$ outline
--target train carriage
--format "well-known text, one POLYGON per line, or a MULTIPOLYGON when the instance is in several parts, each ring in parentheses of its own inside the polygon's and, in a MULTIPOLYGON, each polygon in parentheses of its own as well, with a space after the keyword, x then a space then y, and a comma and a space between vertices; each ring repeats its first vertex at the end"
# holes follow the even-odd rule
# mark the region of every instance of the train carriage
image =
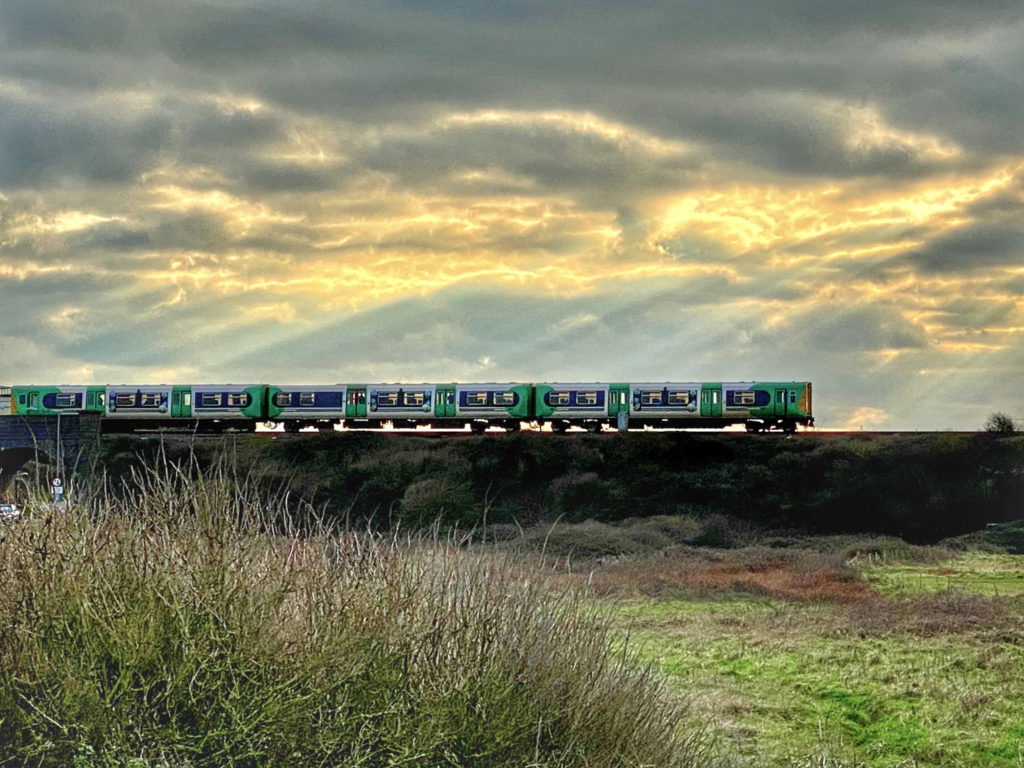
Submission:
POLYGON ((371 426, 380 426, 387 421, 396 426, 413 426, 420 422, 429 422, 433 420, 437 398, 438 385, 434 384, 422 383, 418 384, 374 384, 366 385, 366 418, 371 426))
POLYGON ((176 418, 185 418, 186 414, 183 410, 183 395, 188 387, 161 385, 115 385, 106 387, 104 402, 104 416, 109 419, 126 420, 168 420, 176 418))
POLYGON ((455 416, 457 422, 468 423, 475 431, 480 432, 492 425, 505 427, 507 429, 518 429, 519 423, 532 419, 531 408, 533 389, 532 385, 509 383, 469 383, 446 386, 445 417, 455 416))
POLYGON ((670 423, 684 425, 689 422, 696 422, 702 417, 700 413, 702 384, 691 382, 648 383, 629 384, 629 416, 631 424, 655 426, 670 423))
POLYGON ((348 389, 347 385, 290 385, 268 386, 266 391, 267 403, 266 421, 273 423, 282 422, 287 432, 295 432, 305 427, 313 426, 323 430, 332 430, 334 426, 342 424, 345 418, 348 389))
POLYGON ((595 431, 600 431, 617 409, 620 398, 616 395, 623 386, 604 383, 575 383, 560 382, 554 383, 537 384, 534 388, 534 412, 539 423, 551 423, 553 431, 563 432, 571 426, 579 426, 595 431))
POLYGON ((11 386, 10 411, 12 415, 24 415, 37 416, 87 412, 104 413, 104 387, 100 386, 52 385, 11 386))
MULTIPOLYGON (((201 422, 218 422, 228 426, 253 429, 256 421, 265 420, 267 411, 267 387, 259 384, 241 385, 193 385, 189 391, 181 393, 190 395, 191 409, 191 418, 201 422)), ((187 408, 183 406, 183 414, 187 416, 187 408)))

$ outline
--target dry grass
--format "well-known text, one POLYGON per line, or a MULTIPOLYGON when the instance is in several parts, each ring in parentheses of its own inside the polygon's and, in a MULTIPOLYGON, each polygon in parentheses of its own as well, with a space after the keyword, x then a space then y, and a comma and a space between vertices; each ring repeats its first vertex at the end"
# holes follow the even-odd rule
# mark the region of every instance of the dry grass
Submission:
POLYGON ((871 586, 859 580, 857 572, 846 564, 841 556, 809 550, 780 550, 761 547, 750 547, 733 550, 717 550, 676 547, 658 556, 634 560, 620 560, 593 572, 589 579, 593 590, 599 595, 632 593, 665 597, 704 597, 740 593, 759 595, 769 598, 798 601, 829 601, 841 603, 854 603, 874 600, 878 595, 871 586))
POLYGON ((703 741, 685 736, 683 704, 625 650, 613 651, 609 626, 570 589, 558 589, 507 556, 466 552, 457 542, 335 531, 308 510, 288 513, 288 498, 261 499, 225 465, 204 474, 191 467, 165 465, 137 476, 129 487, 79 500, 0 531, 0 563, 8 577, 0 598, 0 762, 46 766, 154 765, 183 766, 551 766, 701 765, 703 741))
POLYGON ((908 595, 876 599, 849 606, 847 613, 851 631, 862 637, 909 635, 922 636, 980 634, 986 635, 994 642, 1024 643, 1024 622, 1019 611, 1008 611, 1006 600, 978 595, 958 590, 946 590, 941 592, 908 595))

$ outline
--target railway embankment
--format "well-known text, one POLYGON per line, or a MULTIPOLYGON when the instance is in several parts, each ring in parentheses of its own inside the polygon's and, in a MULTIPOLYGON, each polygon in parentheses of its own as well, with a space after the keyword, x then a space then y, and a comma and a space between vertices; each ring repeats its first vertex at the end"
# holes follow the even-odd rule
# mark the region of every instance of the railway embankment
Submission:
POLYGON ((202 440, 167 435, 106 437, 99 464, 112 480, 128 476, 134 466, 154 462, 161 452, 175 460, 190 458, 203 465, 226 459, 243 480, 276 492, 286 486, 293 498, 309 501, 326 514, 356 525, 418 529, 433 525, 464 530, 590 520, 614 524, 624 520, 668 515, 727 516, 763 531, 821 534, 875 532, 925 544, 1024 517, 1024 436, 998 437, 983 433, 838 434, 802 433, 790 438, 729 433, 640 433, 562 436, 528 433, 438 438, 406 433, 337 432, 321 435, 241 434, 202 440))

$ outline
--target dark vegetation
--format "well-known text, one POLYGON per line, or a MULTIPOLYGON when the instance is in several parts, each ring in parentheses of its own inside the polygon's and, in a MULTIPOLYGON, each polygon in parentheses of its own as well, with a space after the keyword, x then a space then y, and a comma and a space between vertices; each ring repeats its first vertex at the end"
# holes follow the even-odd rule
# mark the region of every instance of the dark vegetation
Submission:
MULTIPOLYGON (((227 446, 240 470, 259 465, 266 490, 285 486, 331 517, 380 529, 419 529, 436 524, 461 530, 590 520, 613 523, 632 518, 687 515, 705 518, 716 514, 743 521, 755 528, 821 534, 873 531, 917 542, 932 542, 1021 517, 1024 506, 1024 436, 995 439, 987 433, 861 436, 802 435, 794 437, 693 433, 555 436, 524 433, 475 437, 430 438, 404 434, 336 433, 322 436, 241 435, 194 445, 199 461, 210 461, 227 446)), ((164 439, 106 438, 104 466, 115 478, 164 449, 173 457, 186 455, 194 447, 184 438, 164 439)), ((714 545, 717 534, 712 525, 702 543, 714 545)))
POLYGON ((1015 433, 1016 429, 1015 423, 1012 417, 1008 414, 1004 412, 995 412, 989 416, 985 424, 985 431, 1001 435, 1007 435, 1015 433))

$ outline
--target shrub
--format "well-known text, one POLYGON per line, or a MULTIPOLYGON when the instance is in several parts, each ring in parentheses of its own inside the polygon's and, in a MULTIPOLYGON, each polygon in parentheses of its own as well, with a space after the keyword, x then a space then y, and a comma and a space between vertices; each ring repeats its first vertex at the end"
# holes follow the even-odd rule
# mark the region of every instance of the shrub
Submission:
POLYGON ((759 538, 758 531, 748 522, 716 513, 700 520, 701 534, 692 540, 693 544, 703 546, 728 548, 744 546, 752 543, 759 538))
POLYGON ((1003 412, 995 412, 989 416, 985 424, 985 431, 990 433, 1003 435, 1012 434, 1016 431, 1014 421, 1011 416, 1003 412))
POLYGON ((286 496, 264 501, 222 467, 204 475, 182 467, 168 466, 137 476, 135 485, 114 496, 95 497, 0 530, 0 564, 7 578, 0 599, 0 763, 42 766, 152 764, 201 768, 217 766, 550 766, 689 765, 701 746, 680 736, 682 705, 667 696, 658 679, 623 652, 612 653, 608 625, 569 590, 555 591, 505 557, 468 553, 449 542, 335 531, 315 520, 301 529, 286 496))
POLYGON ((406 489, 400 504, 400 520, 408 527, 418 530, 437 522, 473 524, 477 511, 471 488, 466 484, 444 478, 428 478, 412 482, 406 489))

